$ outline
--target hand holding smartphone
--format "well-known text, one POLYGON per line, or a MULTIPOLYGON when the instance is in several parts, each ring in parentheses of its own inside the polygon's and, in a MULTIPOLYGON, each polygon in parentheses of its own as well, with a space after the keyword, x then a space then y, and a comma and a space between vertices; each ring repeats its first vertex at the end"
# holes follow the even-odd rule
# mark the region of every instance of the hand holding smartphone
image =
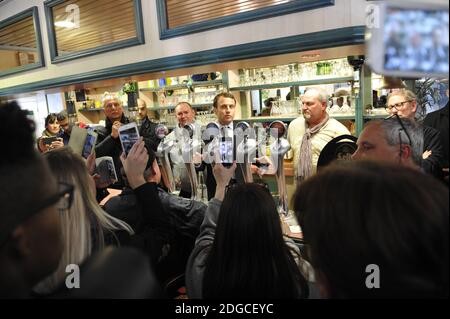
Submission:
POLYGON ((134 144, 138 141, 139 137, 139 133, 137 125, 135 122, 134 122, 124 125, 119 128, 119 137, 122 147, 123 151, 125 154, 126 157, 134 144))

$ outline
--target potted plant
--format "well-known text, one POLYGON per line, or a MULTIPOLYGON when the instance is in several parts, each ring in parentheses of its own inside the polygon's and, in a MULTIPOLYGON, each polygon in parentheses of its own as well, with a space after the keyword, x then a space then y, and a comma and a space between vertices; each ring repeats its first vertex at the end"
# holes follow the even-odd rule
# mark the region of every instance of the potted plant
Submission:
POLYGON ((122 91, 123 93, 127 94, 128 102, 128 109, 136 108, 137 106, 138 90, 138 86, 137 82, 128 82, 123 86, 122 91))

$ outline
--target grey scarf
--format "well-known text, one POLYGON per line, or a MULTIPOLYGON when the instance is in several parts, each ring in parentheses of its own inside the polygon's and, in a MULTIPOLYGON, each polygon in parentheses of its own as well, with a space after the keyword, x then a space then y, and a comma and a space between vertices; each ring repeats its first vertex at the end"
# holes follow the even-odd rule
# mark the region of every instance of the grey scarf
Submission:
POLYGON ((304 180, 312 175, 312 145, 311 140, 314 134, 315 134, 327 123, 329 119, 329 115, 327 113, 322 122, 311 128, 307 127, 305 133, 303 136, 300 148, 299 157, 297 176, 297 181, 298 183, 304 180))

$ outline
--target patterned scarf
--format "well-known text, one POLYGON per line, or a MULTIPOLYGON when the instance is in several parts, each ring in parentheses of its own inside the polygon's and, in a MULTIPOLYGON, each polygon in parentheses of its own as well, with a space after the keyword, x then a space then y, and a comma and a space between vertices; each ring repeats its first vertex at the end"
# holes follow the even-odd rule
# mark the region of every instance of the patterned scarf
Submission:
POLYGON ((305 132, 302 139, 299 155, 299 158, 297 174, 297 182, 299 183, 312 175, 312 145, 311 140, 314 134, 315 134, 327 123, 330 115, 326 114, 322 122, 311 128, 308 127, 305 132))

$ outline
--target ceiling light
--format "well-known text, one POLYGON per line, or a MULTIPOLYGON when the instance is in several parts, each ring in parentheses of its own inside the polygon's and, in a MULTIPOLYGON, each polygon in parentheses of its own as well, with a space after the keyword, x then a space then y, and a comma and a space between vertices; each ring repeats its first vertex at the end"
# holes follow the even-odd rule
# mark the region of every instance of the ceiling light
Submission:
POLYGON ((58 27, 62 27, 72 29, 70 28, 75 28, 75 26, 76 26, 74 22, 66 21, 68 20, 65 20, 61 21, 57 21, 53 24, 58 27))

